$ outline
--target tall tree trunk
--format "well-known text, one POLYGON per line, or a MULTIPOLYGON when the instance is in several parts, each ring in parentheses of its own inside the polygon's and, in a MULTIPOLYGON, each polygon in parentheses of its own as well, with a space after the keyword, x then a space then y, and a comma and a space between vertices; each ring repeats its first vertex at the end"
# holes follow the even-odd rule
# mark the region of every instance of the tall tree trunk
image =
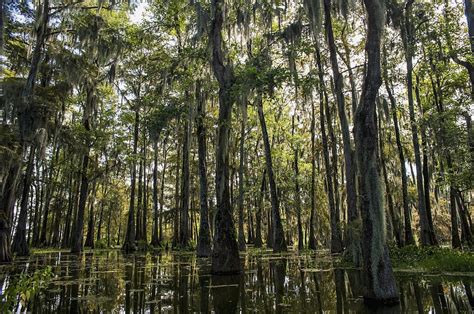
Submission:
MULTIPOLYGON (((318 74, 320 82, 320 119, 322 139, 324 160, 327 175, 326 176, 328 195, 328 200, 331 219, 331 250, 333 253, 342 251, 342 242, 339 223, 337 222, 338 210, 335 198, 333 179, 334 178, 332 169, 336 165, 331 165, 329 155, 329 148, 328 137, 326 131, 326 120, 330 125, 331 121, 327 117, 329 112, 328 107, 328 102, 329 102, 323 75, 323 69, 320 51, 320 47, 316 46, 316 61, 318 68, 318 74)), ((359 255, 353 254, 353 258, 359 255)), ((351 244, 354 245, 359 242, 351 244)), ((358 265, 357 261, 356 265, 358 265)))
POLYGON ((107 178, 108 180, 108 174, 106 169, 105 177, 105 181, 102 186, 102 195, 101 204, 100 208, 98 225, 97 230, 97 236, 96 238, 99 242, 102 238, 103 215, 107 193, 107 188, 109 184, 107 178))
POLYGON ((254 245, 257 249, 258 248, 262 247, 263 242, 262 239, 261 229, 262 221, 262 214, 264 207, 265 194, 266 182, 266 170, 263 171, 263 172, 259 196, 257 200, 256 226, 254 245))
POLYGON ((142 157, 143 153, 143 148, 141 148, 140 155, 138 158, 139 168, 138 177, 137 181, 138 187, 137 204, 136 211, 137 211, 135 225, 136 223, 136 236, 137 248, 140 249, 141 243, 144 239, 143 238, 142 222, 143 200, 143 180, 142 182, 143 174, 143 161, 141 157, 142 157))
POLYGON ((315 142, 316 138, 315 125, 316 122, 314 102, 311 98, 311 194, 310 199, 311 197, 311 205, 309 225, 309 236, 308 245, 309 249, 315 250, 317 246, 315 234, 315 224, 316 206, 315 193, 316 193, 315 189, 316 171, 315 142))
POLYGON ((160 200, 159 219, 159 241, 162 242, 163 240, 163 218, 164 200, 165 178, 167 167, 167 150, 166 146, 167 138, 166 136, 163 145, 163 149, 164 163, 161 176, 160 200))
POLYGON ((176 163, 175 186, 175 207, 173 213, 173 234, 172 247, 174 248, 179 245, 179 223, 180 219, 179 215, 180 207, 180 168, 179 164, 181 159, 181 152, 179 140, 176 143, 177 159, 176 163))
POLYGON ((450 197, 450 205, 451 227, 451 240, 452 248, 458 249, 462 248, 461 241, 460 236, 459 238, 458 220, 456 204, 456 197, 454 189, 452 185, 451 185, 449 189, 450 197))
POLYGON ((355 116, 355 132, 356 148, 360 178, 360 210, 362 218, 362 247, 363 265, 365 280, 365 287, 364 298, 366 302, 383 303, 395 303, 399 301, 398 292, 385 240, 384 227, 385 221, 383 203, 383 197, 377 163, 377 143, 376 98, 381 82, 380 53, 380 47, 385 20, 385 5, 384 0, 364 0, 368 18, 367 22, 368 26, 366 46, 367 58, 367 68, 360 103, 355 116))
MULTIPOLYGON (((343 77, 339 70, 336 48, 332 26, 331 13, 331 0, 324 0, 325 24, 326 36, 328 43, 333 74, 334 83, 338 112, 342 134, 346 182, 346 191, 347 195, 346 199, 348 218, 348 233, 347 240, 348 244, 352 243, 357 240, 353 234, 356 231, 354 230, 359 215, 357 211, 355 175, 356 171, 353 159, 352 145, 351 143, 349 127, 346 115, 346 111, 343 90, 343 77)), ((349 252, 351 255, 353 250, 349 248, 349 252)))
POLYGON ((338 174, 338 160, 337 141, 334 130, 334 122, 332 118, 332 108, 329 107, 329 100, 324 101, 326 124, 327 125, 331 152, 331 165, 328 175, 332 177, 333 188, 334 202, 334 207, 330 214, 331 236, 331 243, 330 245, 331 253, 341 253, 343 250, 343 245, 341 229, 339 193, 338 174))
POLYGON ((279 252, 286 251, 287 249, 283 227, 281 221, 277 188, 274 176, 271 149, 263 109, 263 101, 261 92, 259 92, 257 102, 257 109, 263 138, 267 172, 268 174, 270 189, 270 195, 272 207, 272 220, 273 226, 272 230, 273 234, 273 252, 279 252))
MULTIPOLYGON (((295 196, 295 206, 297 217, 298 242, 298 250, 304 250, 304 244, 303 231, 301 215, 301 199, 300 195, 299 176, 299 167, 298 163, 299 157, 299 149, 297 143, 294 143, 294 160, 293 164, 294 168, 294 178, 295 190, 294 189, 295 196)), ((292 136, 294 136, 295 130, 295 114, 292 117, 292 136)), ((311 222, 311 217, 310 220, 311 222)))
POLYGON ((200 221, 198 238, 196 252, 197 256, 206 257, 211 256, 211 238, 209 226, 208 193, 207 168, 206 156, 207 158, 206 132, 206 128, 204 123, 206 110, 206 100, 203 93, 200 80, 196 85, 196 96, 197 108, 196 125, 198 141, 198 163, 200 190, 199 194, 200 200, 200 221))
POLYGON ((36 149, 34 143, 30 148, 27 166, 24 176, 23 181, 23 188, 21 201, 20 206, 20 211, 17 225, 15 235, 13 239, 12 246, 12 250, 16 255, 21 256, 25 256, 29 255, 29 251, 28 244, 26 238, 26 233, 28 210, 28 203, 29 193, 31 185, 33 173, 34 165, 34 160, 36 149))
MULTIPOLYGON (((136 178, 136 163, 135 159, 137 156, 138 147, 139 125, 139 108, 135 108, 134 134, 133 145, 133 154, 134 158, 132 162, 132 172, 131 183, 130 200, 128 218, 126 233, 122 248, 126 252, 131 252, 136 250, 135 240, 136 240, 135 220, 135 215, 134 211, 135 207, 135 200, 136 178)), ((120 236, 120 229, 119 234, 120 236)))
POLYGON ((245 99, 241 105, 242 116, 241 119, 240 142, 239 152, 240 156, 239 167, 239 193, 238 216, 238 242, 240 251, 245 251, 246 247, 244 231, 244 212, 243 214, 244 206, 244 169, 246 161, 245 151, 244 147, 247 115, 247 99, 245 99))
POLYGON ((181 191, 181 199, 180 230, 179 245, 184 248, 188 246, 189 238, 189 214, 190 192, 190 172, 189 168, 190 162, 189 158, 190 152, 191 130, 191 125, 192 109, 189 105, 186 120, 185 118, 184 131, 183 148, 182 155, 183 153, 182 164, 181 191))
POLYGON ((153 227, 151 243, 152 246, 156 247, 160 246, 159 227, 159 214, 158 210, 159 206, 158 201, 158 140, 159 136, 153 141, 154 158, 153 161, 153 210, 154 214, 153 223, 153 227))
POLYGON ((408 184, 404 153, 400 132, 399 126, 397 109, 396 100, 393 94, 392 90, 391 85, 388 80, 388 75, 386 67, 384 67, 384 76, 385 86, 388 94, 391 110, 395 133, 395 137, 397 146, 399 163, 400 163, 400 173, 402 184, 402 200, 403 204, 404 224, 404 245, 410 245, 415 244, 411 223, 411 215, 410 206, 408 198, 408 184))
POLYGON ((71 244, 71 253, 74 253, 78 254, 82 252, 83 246, 84 217, 89 189, 88 167, 89 163, 89 157, 91 145, 91 137, 92 123, 96 99, 95 94, 95 86, 86 84, 86 104, 83 115, 83 126, 87 133, 82 161, 81 178, 81 183, 76 221, 72 235, 71 244))
POLYGON ((142 218, 142 222, 141 220, 142 228, 142 240, 146 242, 148 241, 147 227, 148 205, 148 190, 147 167, 147 145, 146 132, 143 132, 143 195, 142 218))
POLYGON ((225 63, 226 57, 223 51, 223 45, 222 32, 224 17, 224 0, 212 0, 211 5, 213 17, 209 34, 209 38, 212 48, 212 58, 211 63, 214 74, 219 84, 219 108, 217 134, 216 161, 216 192, 217 206, 214 221, 214 231, 212 261, 212 273, 238 273, 241 269, 240 260, 232 215, 232 210, 230 201, 229 180, 229 156, 228 152, 232 107, 233 102, 231 94, 231 90, 234 83, 234 76, 232 67, 225 63))
POLYGON ((6 177, 4 186, 2 188, 2 192, 0 200, 0 263, 12 262, 11 243, 11 233, 13 210, 16 196, 15 193, 17 189, 21 166, 21 155, 19 155, 17 160, 12 159, 8 167, 8 172, 6 177))
POLYGON ((95 213, 94 209, 96 193, 96 182, 94 182, 93 185, 91 193, 91 197, 89 199, 89 213, 88 228, 86 238, 86 240, 84 244, 86 247, 94 248, 94 217, 95 213))
MULTIPOLYGON (((392 234, 389 234, 392 240, 394 235, 398 247, 402 247, 401 223, 399 218, 399 211, 395 209, 390 183, 388 177, 388 173, 386 163, 386 159, 384 151, 384 139, 382 125, 382 120, 379 116, 379 131, 380 161, 387 199, 389 216, 389 221, 392 227, 392 234)), ((388 233, 388 227, 387 229, 387 235, 388 233)))
MULTIPOLYGON (((35 118, 32 114, 32 97, 36 78, 42 54, 41 52, 46 36, 46 31, 49 18, 48 12, 49 8, 49 1, 45 0, 42 5, 38 7, 38 11, 36 23, 36 42, 33 51, 28 76, 24 87, 21 94, 23 103, 18 113, 19 114, 20 136, 22 150, 26 152, 26 142, 31 135, 36 130, 31 126, 35 126, 35 118)), ((16 191, 10 188, 17 187, 17 176, 10 171, 18 169, 10 164, 8 168, 6 183, 12 184, 9 188, 2 187, 1 203, 3 214, 0 220, 0 237, 1 259, 7 261, 11 261, 11 250, 9 242, 11 223, 8 219, 12 217, 16 191)), ((4 16, 5 4, 2 0, 0 6, 0 49, 3 54, 4 42, 4 16)), ((20 155, 22 157, 23 151, 20 155)))
MULTIPOLYGON (((60 236, 61 224, 62 214, 63 208, 61 203, 57 202, 55 204, 55 213, 56 213, 54 221, 53 219, 52 229, 52 233, 50 236, 50 244, 55 247, 60 247, 60 236)), ((64 199, 65 188, 64 186, 61 190, 60 194, 59 199, 64 199)))
POLYGON ((413 73, 412 56, 413 42, 411 18, 411 8, 414 0, 408 0, 405 9, 405 21, 402 30, 403 43, 405 48, 405 52, 407 72, 406 78, 407 82, 409 112, 414 150, 416 169, 416 180, 418 196, 418 210, 420 219, 421 239, 422 245, 435 245, 432 241, 433 237, 433 231, 431 230, 427 213, 426 208, 424 192, 421 156, 419 144, 417 123, 416 121, 414 108, 413 85, 412 71, 413 73))
MULTIPOLYGON (((79 194, 80 184, 80 180, 76 178, 74 181, 71 181, 71 186, 68 205, 68 211, 66 215, 65 225, 63 235, 61 246, 63 248, 69 248, 71 241, 71 228, 74 215, 77 205, 77 195, 79 194)), ((74 174, 74 171, 71 175, 71 180, 73 180, 74 174)), ((73 163, 75 158, 72 158, 73 163)))
MULTIPOLYGON (((80 192, 79 197, 79 202, 76 219, 71 237, 71 253, 81 253, 83 248, 83 238, 84 216, 88 193, 88 189, 89 181, 87 175, 89 160, 89 154, 90 148, 87 142, 87 147, 85 152, 82 157, 81 182, 80 192)), ((90 132, 89 122, 89 118, 85 119, 86 130, 90 132)))
POLYGON ((54 154, 50 164, 50 168, 48 172, 46 190, 45 200, 43 208, 44 210, 41 230, 39 242, 40 245, 47 246, 48 220, 51 204, 51 202, 53 195, 55 183, 56 161, 59 157, 60 146, 53 143, 54 150, 54 154))
MULTIPOLYGON (((41 179, 40 172, 41 174, 39 159, 36 162, 36 170, 37 174, 36 178, 35 197, 35 206, 33 224, 33 233, 31 243, 32 246, 36 246, 39 242, 40 229, 41 217, 40 219, 41 214, 42 196, 43 190, 43 186, 41 183, 41 179)), ((70 175, 70 180, 72 180, 72 175, 70 175)), ((72 186, 70 182, 68 186, 72 186)))
POLYGON ((464 4, 465 14, 468 26, 468 32, 470 45, 471 49, 471 52, 474 56, 474 5, 472 0, 464 0, 464 4))
POLYGON ((462 234, 464 234, 464 239, 466 242, 469 248, 472 249, 473 247, 473 235, 472 237, 473 229, 472 220, 471 220, 469 212, 464 202, 463 203, 461 192, 457 189, 455 191, 456 193, 456 197, 459 210, 459 214, 460 218, 462 234))
MULTIPOLYGON (((423 174, 423 183, 425 202, 426 213, 427 215, 429 227, 431 231, 431 241, 433 245, 437 245, 437 240, 435 235, 432 215, 430 195, 430 178, 428 160, 428 147, 426 130, 426 126, 423 122, 420 127, 421 131, 422 154, 423 174)), ((419 111, 423 116, 424 113, 422 107, 419 88, 419 78, 420 77, 416 76, 416 81, 415 90, 416 100, 418 105, 419 111)), ((437 98, 435 95, 435 99, 437 98)))

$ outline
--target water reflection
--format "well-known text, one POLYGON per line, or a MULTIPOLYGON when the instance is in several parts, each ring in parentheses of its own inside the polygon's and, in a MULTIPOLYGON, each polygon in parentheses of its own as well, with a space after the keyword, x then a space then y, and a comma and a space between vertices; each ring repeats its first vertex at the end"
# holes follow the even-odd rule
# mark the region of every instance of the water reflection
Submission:
POLYGON ((249 253, 242 257, 246 266, 245 272, 237 276, 211 276, 209 259, 198 259, 191 253, 179 253, 165 252, 158 254, 136 255, 123 255, 118 251, 103 252, 87 253, 79 257, 62 253, 43 254, 16 261, 14 265, 0 267, 0 282, 3 289, 22 272, 30 273, 47 265, 52 266, 55 277, 51 284, 30 301, 26 310, 36 313, 61 312, 70 313, 107 312, 138 313, 190 313, 199 312, 234 313, 238 312, 279 313, 295 312, 308 313, 355 313, 364 312, 383 313, 392 312, 423 313, 470 312, 474 310, 473 286, 474 277, 443 277, 402 272, 396 274, 401 296, 400 306, 393 308, 367 308, 361 300, 362 289, 360 273, 356 270, 334 269, 331 258, 321 253, 299 255, 293 252, 283 255, 249 253))

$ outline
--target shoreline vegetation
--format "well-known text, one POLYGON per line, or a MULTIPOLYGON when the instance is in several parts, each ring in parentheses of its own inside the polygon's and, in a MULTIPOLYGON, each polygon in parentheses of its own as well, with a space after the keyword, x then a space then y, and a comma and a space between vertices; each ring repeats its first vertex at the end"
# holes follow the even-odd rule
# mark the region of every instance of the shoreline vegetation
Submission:
MULTIPOLYGON (((389 251, 393 269, 395 273, 410 272, 416 273, 445 274, 453 275, 474 276, 474 252, 469 251, 455 250, 448 247, 425 247, 407 246, 400 248, 394 246, 390 246, 389 251)), ((317 261, 318 256, 323 256, 325 260, 330 259, 336 268, 355 269, 359 269, 346 257, 339 255, 330 255, 328 250, 304 250, 300 251, 291 249, 283 253, 273 253, 272 249, 258 248, 249 245, 246 252, 241 252, 241 258, 247 255, 260 256, 271 256, 276 259, 291 255, 314 255, 317 261)), ((172 250, 164 248, 153 248, 135 252, 142 255, 162 253, 169 254, 191 254, 195 253, 195 247, 190 247, 186 249, 172 250)), ((60 253, 69 253, 69 249, 45 248, 35 248, 31 250, 31 255, 36 255, 60 253)), ((98 254, 116 251, 120 251, 121 247, 106 248, 84 249, 83 254, 100 253, 98 254)))

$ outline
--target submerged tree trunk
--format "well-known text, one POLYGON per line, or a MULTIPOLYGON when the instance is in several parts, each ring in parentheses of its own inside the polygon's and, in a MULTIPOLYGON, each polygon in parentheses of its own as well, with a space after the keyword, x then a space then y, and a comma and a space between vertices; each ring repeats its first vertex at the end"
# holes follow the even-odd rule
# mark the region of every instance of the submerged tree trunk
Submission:
POLYGON ((84 245, 86 247, 94 248, 94 227, 95 223, 94 218, 95 215, 94 210, 95 201, 96 193, 96 187, 97 183, 95 182, 94 181, 89 202, 89 213, 88 228, 86 238, 84 245))
POLYGON ((153 221, 153 226, 151 243, 150 244, 155 247, 160 246, 159 227, 159 214, 158 210, 159 206, 158 201, 158 139, 155 139, 153 143, 154 156, 153 163, 153 214, 154 212, 153 221))
MULTIPOLYGON (((135 200, 136 178, 136 163, 135 159, 132 162, 131 190, 130 191, 130 200, 128 218, 126 233, 122 248, 126 252, 131 252, 136 250, 135 239, 136 239, 135 226, 135 215, 134 211, 135 207, 135 200)), ((133 154, 134 158, 138 157, 137 156, 138 147, 139 125, 139 109, 135 108, 134 134, 133 147, 133 154)))
POLYGON ((244 149, 247 114, 247 100, 244 98, 244 102, 241 106, 242 115, 241 120, 240 141, 239 154, 240 152, 239 173, 239 193, 238 216, 238 242, 240 251, 245 251, 246 247, 244 231, 244 212, 243 214, 244 206, 244 177, 245 157, 245 149, 244 149))
POLYGON ((17 187, 21 166, 20 156, 18 156, 18 160, 12 159, 8 166, 8 172, 5 180, 5 184, 2 188, 2 192, 0 200, 0 263, 6 263, 12 261, 11 245, 10 236, 11 231, 13 210, 15 201, 15 192, 17 187))
POLYGON ((263 242, 262 239, 261 229, 262 221, 262 213, 264 205, 266 182, 266 170, 263 171, 263 172, 260 190, 259 196, 257 199, 257 203, 256 224, 256 229, 255 234, 254 245, 257 249, 258 248, 262 247, 263 242))
POLYGON ((219 84, 219 108, 217 132, 216 165, 216 192, 217 206, 215 214, 214 234, 212 260, 212 273, 238 273, 241 269, 240 260, 232 215, 232 210, 230 201, 229 180, 229 156, 228 152, 232 107, 233 99, 232 101, 231 90, 235 80, 232 67, 225 63, 226 56, 223 51, 223 46, 222 31, 224 19, 224 0, 212 0, 211 3, 213 18, 209 35, 209 40, 212 47, 212 59, 211 63, 214 74, 219 84))
POLYGON ((175 186, 175 207, 173 211, 173 234, 172 247, 174 248, 178 246, 179 242, 179 222, 180 200, 180 169, 179 165, 181 158, 181 152, 179 140, 178 139, 176 143, 177 159, 176 163, 175 186))
POLYGON ((137 247, 139 250, 143 241, 142 219, 143 203, 143 166, 143 162, 142 158, 143 152, 143 147, 142 147, 139 154, 138 160, 139 166, 138 177, 137 181, 138 187, 137 204, 136 211, 136 224, 135 228, 136 232, 136 237, 137 247))
POLYGON ((458 219, 456 204, 456 197, 454 189, 452 185, 451 185, 449 189, 450 197, 450 205, 451 227, 451 240, 452 248, 458 249, 462 248, 461 241, 460 236, 459 238, 458 219))
POLYGON ((277 188, 274 176, 273 169, 273 165, 270 144, 263 109, 263 101, 261 93, 259 93, 257 101, 257 110, 263 137, 264 146, 266 163, 266 167, 268 175, 270 188, 270 192, 272 208, 272 220, 273 226, 272 230, 273 234, 272 242, 273 246, 273 252, 279 252, 286 251, 287 249, 283 227, 281 221, 277 188))
POLYGON ((189 158, 190 152, 191 130, 191 106, 188 107, 187 118, 185 119, 184 130, 182 166, 181 189, 181 203, 179 244, 180 246, 184 248, 188 246, 189 238, 189 213, 190 191, 190 174, 189 165, 190 163, 189 158))
POLYGON ((163 217, 164 199, 165 179, 166 172, 167 168, 167 147, 166 149, 167 136, 164 141, 163 145, 164 165, 163 166, 161 179, 160 198, 159 220, 159 241, 162 242, 163 240, 163 217))
POLYGON ((357 240, 354 234, 357 232, 356 227, 359 215, 357 211, 355 175, 356 171, 353 161, 353 156, 352 147, 349 129, 349 125, 347 120, 344 96, 343 91, 343 77, 339 70, 336 48, 333 31, 331 17, 331 0, 324 0, 325 23, 326 35, 328 43, 333 74, 334 83, 337 105, 338 112, 340 123, 343 142, 343 146, 346 181, 346 198, 348 218, 348 235, 347 239, 348 247, 348 251, 351 255, 356 254, 351 246, 357 240))
POLYGON ((108 177, 107 170, 105 176, 105 181, 102 186, 102 196, 100 209, 99 216, 97 231, 97 236, 96 238, 97 242, 101 241, 102 237, 102 227, 104 218, 103 215, 105 205, 105 201, 107 194, 107 188, 109 184, 107 179, 108 177))
MULTIPOLYGON (((299 174, 299 148, 297 144, 298 143, 294 143, 294 159, 293 163, 294 171, 294 180, 295 188, 294 192, 295 198, 295 208, 297 216, 298 245, 298 250, 304 250, 304 243, 302 222, 301 215, 301 199, 300 195, 299 174)), ((295 114, 292 117, 292 136, 294 136, 295 128, 295 114)), ((315 222, 313 222, 314 217, 310 217, 310 224, 315 222)), ((314 177, 311 178, 314 180, 314 177)), ((313 235, 314 237, 314 232, 313 235)))
POLYGON ((316 122, 314 102, 311 98, 311 197, 310 195, 311 201, 311 205, 309 225, 309 236, 308 245, 309 249, 315 250, 317 245, 316 243, 315 230, 315 219, 316 213, 315 188, 316 172, 315 139, 316 134, 315 129, 315 124, 316 122))
POLYGON ((89 181, 88 174, 89 157, 91 145, 91 139, 92 121, 94 113, 94 109, 96 100, 95 95, 95 87, 88 84, 86 84, 86 104, 83 115, 83 126, 86 131, 86 138, 84 150, 82 157, 81 182, 79 198, 79 202, 76 219, 71 238, 71 253, 75 253, 78 254, 82 252, 83 247, 84 217, 88 194, 89 181))
POLYGON ((12 250, 16 255, 21 256, 25 256, 29 255, 29 250, 27 241, 26 236, 27 218, 28 212, 28 203, 29 193, 31 185, 33 173, 34 165, 34 160, 36 149, 35 145, 33 143, 30 148, 27 166, 24 176, 23 181, 23 188, 21 201, 20 206, 20 211, 17 225, 15 234, 12 245, 12 250))
POLYGON ((299 177, 298 155, 298 149, 295 149, 294 165, 295 177, 295 203, 297 215, 297 219, 298 239, 298 247, 299 251, 304 249, 304 244, 303 231, 301 215, 301 206, 300 189, 298 175, 299 177))
POLYGON ((206 103, 201 86, 201 82, 198 80, 196 88, 197 113, 196 120, 196 125, 198 141, 198 154, 200 193, 200 219, 199 232, 196 252, 198 257, 207 257, 211 256, 211 240, 209 224, 208 195, 207 168, 206 155, 207 157, 206 132, 206 128, 204 124, 206 109, 205 107, 206 103))
POLYGON ((377 143, 376 98, 381 82, 380 55, 380 47, 385 20, 385 5, 384 0, 364 0, 368 18, 368 26, 366 46, 367 58, 367 67, 361 99, 355 118, 355 130, 356 148, 358 160, 358 168, 360 175, 360 210, 362 218, 362 250, 365 285, 364 298, 366 302, 383 303, 395 303, 399 301, 398 292, 385 240, 384 227, 385 221, 383 203, 383 196, 377 162, 377 143))

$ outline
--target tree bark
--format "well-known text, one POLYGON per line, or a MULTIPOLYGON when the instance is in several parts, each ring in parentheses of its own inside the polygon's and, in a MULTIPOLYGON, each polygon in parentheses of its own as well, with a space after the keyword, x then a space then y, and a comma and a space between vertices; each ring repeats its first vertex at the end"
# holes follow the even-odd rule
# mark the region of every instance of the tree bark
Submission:
POLYGON ((418 135, 418 130, 414 108, 413 85, 412 71, 413 73, 412 56, 413 42, 411 18, 411 8, 414 0, 408 0, 405 9, 405 22, 402 28, 402 35, 405 52, 407 72, 406 76, 408 96, 410 123, 411 123, 412 139, 414 149, 416 169, 416 181, 418 196, 418 209, 420 220, 421 237, 420 237, 422 245, 435 245, 432 241, 432 234, 426 209, 423 182, 422 166, 418 135))
POLYGON ((0 200, 0 263, 8 263, 12 261, 11 242, 11 232, 13 211, 16 197, 15 193, 17 189, 18 181, 20 175, 21 163, 20 155, 17 160, 12 159, 12 160, 8 166, 8 172, 5 180, 5 184, 2 188, 2 192, 0 200))
POLYGON ((163 150, 164 162, 161 179, 160 198, 159 220, 159 241, 162 242, 163 240, 163 219, 164 199, 165 179, 166 172, 167 168, 167 149, 166 147, 167 137, 166 137, 163 144, 163 150))
POLYGON ((343 91, 343 77, 339 70, 336 48, 333 31, 331 17, 331 0, 324 0, 325 24, 326 35, 329 48, 331 65, 332 67, 337 106, 340 123, 343 142, 343 146, 346 182, 346 188, 347 198, 346 196, 348 219, 348 237, 347 242, 352 243, 356 240, 354 234, 354 226, 357 222, 359 215, 357 211, 355 175, 356 171, 353 161, 353 154, 348 122, 346 115, 345 101, 343 91))
POLYGON ((196 87, 196 96, 197 108, 196 125, 198 141, 198 164, 199 172, 200 194, 199 193, 200 201, 200 219, 199 232, 196 252, 198 257, 207 257, 211 256, 211 238, 209 224, 208 196, 207 165, 206 159, 207 155, 206 134, 206 128, 204 123, 205 119, 206 108, 205 107, 206 103, 201 86, 201 82, 198 80, 196 87))
MULTIPOLYGON (((385 188, 386 193, 387 197, 388 208, 388 212, 390 216, 388 221, 391 223, 392 229, 392 234, 390 234, 390 238, 394 236, 398 247, 402 247, 401 223, 399 217, 399 211, 395 209, 393 198, 391 191, 390 183, 388 177, 388 173, 386 163, 386 158, 384 152, 384 139, 382 129, 382 122, 380 117, 379 119, 379 128, 380 136, 379 134, 380 157, 380 161, 385 188)), ((387 237, 389 236, 388 227, 387 229, 387 237)))
POLYGON ((458 249, 462 249, 461 240, 459 234, 458 220, 456 204, 456 197, 454 189, 452 185, 451 185, 449 189, 450 197, 450 205, 451 227, 451 240, 452 248, 458 249))
POLYGON ((88 170, 90 149, 92 145, 91 140, 92 123, 96 99, 95 94, 95 86, 87 83, 85 87, 86 95, 86 102, 83 115, 83 126, 86 132, 86 138, 84 148, 84 152, 82 156, 81 183, 79 198, 79 202, 76 220, 72 235, 71 244, 71 253, 81 254, 83 247, 84 217, 85 211, 89 190, 89 185, 88 170))
POLYGON ((400 163, 400 173, 402 184, 402 200, 403 204, 404 224, 404 245, 410 245, 415 244, 411 223, 411 214, 409 202, 408 197, 408 183, 405 163, 406 161, 404 155, 403 145, 402 145, 400 132, 398 118, 396 100, 392 93, 392 89, 388 80, 388 76, 386 67, 384 67, 384 76, 385 86, 388 94, 391 110, 395 133, 395 137, 397 146, 399 163, 400 163))
POLYGON ((96 193, 96 182, 94 182, 92 187, 91 196, 89 200, 89 213, 88 228, 86 238, 86 242, 85 240, 84 246, 89 247, 93 249, 94 247, 94 217, 95 213, 94 212, 94 208, 96 193))
POLYGON ((159 209, 158 196, 158 140, 159 136, 157 136, 153 143, 154 156, 153 163, 153 211, 154 215, 153 220, 153 227, 151 243, 150 244, 155 247, 160 247, 159 226, 159 214, 158 207, 159 209))
POLYGON ((179 165, 181 158, 181 154, 180 143, 179 138, 176 143, 177 159, 176 163, 175 186, 175 207, 173 211, 173 234, 172 247, 174 248, 179 245, 179 223, 180 219, 179 215, 180 209, 180 169, 179 165))
POLYGON ((273 226, 272 230, 273 234, 273 252, 279 252, 286 251, 287 249, 283 227, 281 221, 277 188, 274 176, 273 169, 273 165, 270 145, 267 128, 264 115, 263 108, 263 101, 261 93, 259 93, 257 101, 257 107, 258 115, 262 132, 265 153, 266 165, 269 180, 270 190, 270 196, 272 207, 272 220, 273 226))
POLYGON ((126 233, 122 248, 126 253, 131 252, 136 250, 135 239, 136 241, 135 224, 135 215, 134 211, 135 207, 135 200, 136 178, 136 160, 138 148, 139 124, 139 108, 135 108, 134 134, 133 145, 133 153, 132 170, 131 183, 130 200, 128 218, 126 233))
POLYGON ((469 40, 471 49, 471 53, 474 55, 474 5, 472 0, 464 0, 464 5, 466 20, 467 20, 468 30, 469 40))
POLYGON ((143 162, 142 158, 143 152, 143 148, 141 148, 138 158, 139 168, 138 177, 137 181, 138 187, 137 204, 136 211, 136 222, 135 220, 136 226, 136 235, 137 249, 140 249, 143 241, 142 219, 143 203, 143 162))
POLYGON ((261 230, 262 218, 262 213, 264 205, 266 182, 266 170, 263 171, 263 172, 259 196, 257 200, 256 226, 254 245, 257 248, 261 248, 263 243, 262 238, 261 230))
POLYGON ((224 0, 212 0, 211 3, 213 18, 209 35, 209 40, 212 47, 212 59, 211 63, 213 71, 219 85, 219 108, 217 134, 216 163, 216 192, 217 206, 215 215, 213 247, 211 272, 215 274, 230 273, 237 273, 241 271, 240 259, 239 255, 231 209, 229 187, 229 159, 228 152, 232 107, 233 101, 231 95, 231 90, 234 83, 234 76, 232 67, 225 63, 226 56, 223 51, 222 31, 224 19, 224 0))
POLYGON ((362 218, 362 251, 365 282, 364 300, 368 303, 395 303, 399 302, 398 292, 385 240, 384 227, 385 223, 382 192, 377 162, 377 144, 376 99, 381 82, 380 53, 380 47, 385 20, 385 5, 384 0, 364 0, 368 18, 367 22, 368 26, 366 46, 367 58, 367 68, 360 103, 355 115, 355 133, 358 168, 360 175, 360 210, 362 218))
POLYGON ((17 225, 15 235, 13 239, 12 246, 12 250, 16 255, 21 256, 25 256, 29 255, 29 251, 28 244, 26 238, 27 217, 28 213, 28 203, 29 193, 31 185, 33 174, 34 164, 34 160, 36 149, 34 143, 30 148, 26 171, 25 172, 23 180, 23 188, 21 201, 20 206, 20 211, 17 225))
MULTIPOLYGON (((316 46, 316 61, 318 68, 318 74, 320 82, 319 94, 320 98, 320 115, 321 133, 323 148, 323 156, 327 175, 326 176, 328 200, 330 213, 331 231, 331 252, 342 252, 342 242, 341 238, 340 227, 337 222, 338 210, 336 205, 332 171, 332 167, 329 156, 329 148, 328 137, 326 132, 327 110, 328 97, 325 84, 324 85, 323 69, 320 51, 320 47, 316 46), (324 112, 326 107, 326 113, 324 112)), ((353 254, 354 257, 359 255, 353 254)), ((358 265, 357 261, 356 265, 358 265)))
POLYGON ((246 247, 244 231, 244 212, 243 214, 244 206, 244 171, 246 159, 244 145, 245 141, 245 137, 247 114, 247 100, 245 99, 243 104, 241 104, 241 109, 242 115, 241 119, 240 142, 239 152, 240 156, 239 167, 239 193, 238 216, 238 243, 240 251, 245 251, 246 247))
POLYGON ((190 191, 190 172, 189 168, 190 160, 189 162, 190 149, 191 125, 192 109, 189 105, 187 114, 187 118, 185 119, 184 130, 182 167, 181 186, 181 194, 180 235, 180 239, 179 244, 182 248, 186 248, 188 246, 189 238, 189 213, 190 191))
POLYGON ((141 220, 142 228, 142 240, 145 242, 149 241, 148 240, 147 228, 148 214, 148 189, 147 166, 147 137, 146 139, 147 133, 143 131, 143 195, 142 218, 142 222, 141 220))
POLYGON ((315 226, 316 206, 315 193, 316 193, 315 189, 316 181, 315 183, 316 177, 316 169, 315 146, 315 135, 316 137, 315 126, 316 121, 314 102, 311 98, 311 205, 309 225, 309 236, 308 245, 309 249, 315 250, 317 246, 315 234, 315 226))

